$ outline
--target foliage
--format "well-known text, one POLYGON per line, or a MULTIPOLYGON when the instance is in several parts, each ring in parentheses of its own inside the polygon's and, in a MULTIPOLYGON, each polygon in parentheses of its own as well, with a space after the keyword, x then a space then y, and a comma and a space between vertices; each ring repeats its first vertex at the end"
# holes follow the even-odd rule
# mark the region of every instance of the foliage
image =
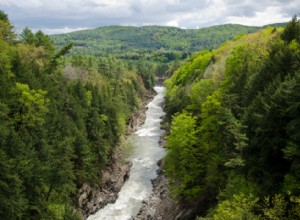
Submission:
POLYGON ((142 76, 134 69, 129 67, 123 62, 112 59, 109 68, 105 72, 97 68, 104 63, 97 58, 76 56, 70 59, 74 62, 68 63, 64 57, 73 46, 69 43, 57 52, 51 39, 40 31, 34 33, 26 27, 20 36, 19 41, 15 39, 7 16, 1 12, 0 19, 0 126, 0 216, 4 219, 80 219, 74 200, 77 190, 83 183, 96 184, 99 180, 99 170, 109 162, 108 158, 126 130, 126 123, 132 113, 138 110, 147 91, 144 86, 142 76))
POLYGON ((37 90, 37 91, 30 89, 28 85, 26 84, 18 83, 17 81, 16 85, 15 90, 14 88, 17 97, 18 97, 16 105, 13 110, 15 112, 14 121, 15 124, 21 124, 21 126, 28 126, 33 127, 44 124, 44 117, 47 112, 48 112, 48 108, 46 106, 50 99, 46 99, 45 96, 48 92, 41 90, 37 90))
POLYGON ((276 194, 272 197, 269 196, 264 199, 263 211, 264 215, 267 219, 281 220, 286 220, 299 219, 300 217, 300 200, 299 196, 294 196, 289 193, 286 195, 280 194, 276 194))
POLYGON ((168 153, 167 157, 165 159, 168 165, 166 168, 167 173, 172 179, 173 192, 175 196, 184 195, 189 198, 198 193, 201 189, 197 183, 203 171, 202 165, 198 163, 201 156, 201 152, 196 147, 196 129, 195 131, 196 123, 196 118, 191 116, 184 112, 173 118, 173 119, 171 128, 167 143, 168 153))
POLYGON ((282 36, 281 36, 283 40, 287 41, 289 43, 293 40, 299 41, 297 42, 300 43, 300 24, 297 18, 297 16, 295 16, 291 19, 293 20, 287 24, 284 31, 283 30, 282 36))
MULTIPOLYGON (((147 88, 153 83, 153 75, 165 78, 169 77, 179 66, 181 62, 199 50, 210 50, 216 48, 227 40, 232 39, 237 35, 241 35, 257 31, 260 27, 254 27, 230 24, 198 29, 183 29, 172 27, 151 26, 135 27, 114 26, 102 27, 65 34, 54 35, 50 36, 57 48, 61 48, 65 45, 72 43, 73 47, 70 51, 70 55, 81 56, 94 56, 104 58, 103 60, 113 55, 116 59, 124 61, 130 65, 138 67, 139 74, 142 75, 147 88)), ((106 68, 104 63, 103 68, 106 68)))
MULTIPOLYGON (((138 27, 110 26, 64 34, 56 35, 52 35, 51 38, 59 49, 63 46, 72 42, 74 45, 69 53, 73 55, 86 55, 104 58, 113 56, 119 60, 123 60, 131 66, 135 66, 142 77, 148 89, 153 85, 154 75, 165 78, 169 77, 179 66, 182 61, 191 56, 191 54, 199 50, 215 48, 227 40, 239 34, 251 33, 259 29, 258 27, 250 27, 239 25, 227 24, 229 25, 223 25, 195 30, 183 29, 171 27, 150 26, 138 27)), ((106 68, 104 63, 103 68, 106 68)))
MULTIPOLYGON (((201 152, 201 156, 194 161, 193 156, 187 154, 180 161, 188 161, 192 158, 192 163, 186 166, 201 167, 201 171, 190 174, 190 179, 199 178, 189 188, 203 189, 193 193, 193 199, 201 204, 213 208, 209 216, 213 219, 295 219, 299 218, 297 199, 300 193, 299 156, 300 136, 299 129, 299 71, 300 63, 299 21, 296 16, 283 29, 270 27, 253 34, 238 37, 231 41, 225 43, 214 51, 203 51, 195 55, 184 65, 179 68, 165 83, 167 89, 166 106, 167 120, 171 122, 170 133, 167 138, 167 146, 177 146, 176 151, 179 156, 190 144, 180 145, 181 139, 174 136, 173 127, 177 125, 177 115, 185 114, 196 120, 193 126, 193 141, 192 145, 195 152, 201 152)), ((174 158, 166 160, 166 167, 176 167, 181 163, 174 158)), ((174 169, 169 171, 170 181, 176 181, 175 176, 183 171, 174 169)), ((179 184, 175 190, 185 199, 188 188, 182 188, 179 184)), ((167 158, 171 158, 172 150, 168 151, 167 158)))
POLYGON ((256 198, 252 195, 245 195, 242 193, 237 195, 233 195, 233 198, 230 200, 225 200, 219 203, 214 214, 212 219, 217 220, 230 220, 247 219, 256 220, 260 219, 259 217, 254 215, 252 211, 256 204, 258 200, 258 198, 256 198))
MULTIPOLYGON (((181 108, 182 110, 189 100, 189 96, 188 98, 185 92, 191 88, 185 88, 186 85, 190 85, 195 79, 199 79, 203 77, 205 69, 209 63, 212 57, 212 52, 207 51, 203 51, 197 54, 196 54, 191 58, 189 62, 182 66, 177 70, 174 73, 171 78, 168 79, 164 82, 167 88, 166 107, 167 117, 169 117, 173 114, 180 111, 181 108)), ((192 94, 195 96, 197 94, 192 94)))
POLYGON ((6 42, 12 43, 16 37, 16 34, 13 33, 13 28, 14 28, 9 21, 8 17, 1 9, 0 11, 0 39, 3 40, 8 41, 6 42))
POLYGON ((72 53, 79 54, 102 56, 108 54, 117 54, 119 58, 129 59, 133 60, 138 59, 149 59, 161 62, 166 62, 181 59, 185 59, 189 52, 194 52, 205 49, 210 49, 215 48, 224 42, 240 34, 250 33, 258 30, 258 27, 249 27, 240 25, 226 24, 228 25, 223 25, 199 29, 183 29, 172 27, 149 26, 139 27, 111 26, 105 27, 101 27, 94 29, 75 32, 66 34, 54 35, 50 37, 55 41, 57 46, 61 46, 71 42, 75 43, 72 53))

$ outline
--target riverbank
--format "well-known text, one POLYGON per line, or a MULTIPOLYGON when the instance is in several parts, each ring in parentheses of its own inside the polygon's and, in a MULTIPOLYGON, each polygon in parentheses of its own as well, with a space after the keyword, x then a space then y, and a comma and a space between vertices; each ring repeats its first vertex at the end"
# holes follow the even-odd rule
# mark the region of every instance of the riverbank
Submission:
POLYGON ((137 131, 126 138, 126 146, 130 151, 126 158, 133 162, 130 171, 130 175, 128 179, 124 184, 118 194, 118 198, 113 204, 109 204, 95 213, 94 215, 90 215, 88 219, 91 220, 127 220, 136 215, 142 205, 142 201, 150 197, 153 187, 151 182, 156 176, 156 171, 158 167, 156 163, 159 159, 163 158, 165 154, 164 149, 159 146, 158 142, 163 132, 160 127, 160 123, 164 114, 161 105, 163 103, 165 87, 157 86, 155 88, 156 94, 153 100, 147 104, 147 108, 145 122, 142 126, 139 126, 137 131))
POLYGON ((168 180, 164 174, 165 170, 164 171, 165 164, 163 159, 160 159, 157 164, 160 167, 157 171, 158 176, 152 180, 153 190, 150 198, 144 201, 140 210, 136 217, 132 218, 132 220, 184 220, 195 219, 196 211, 197 204, 193 203, 189 203, 185 201, 177 201, 173 199, 169 190, 168 184, 168 180))
POLYGON ((124 164, 122 164, 123 152, 121 148, 118 148, 111 154, 109 159, 111 163, 101 170, 101 179, 99 183, 96 187, 92 187, 88 184, 84 183, 82 187, 79 189, 78 202, 79 209, 84 219, 86 219, 90 215, 96 212, 103 207, 109 203, 113 203, 117 198, 118 193, 126 180, 128 179, 131 165, 131 162, 127 162, 124 164))
MULTIPOLYGON (((85 182, 79 190, 78 189, 77 202, 78 208, 81 214, 83 219, 87 219, 88 216, 95 213, 100 209, 110 203, 114 203, 118 197, 118 194, 126 180, 129 178, 129 174, 132 163, 128 161, 124 163, 124 150, 122 146, 117 146, 115 150, 109 156, 108 160, 110 163, 108 164, 101 170, 99 175, 101 178, 98 185, 93 187, 86 183, 85 182)), ((152 100, 155 95, 155 91, 149 91, 149 92, 141 106, 141 110, 132 114, 128 123, 126 135, 127 136, 135 132, 139 126, 140 126, 145 122, 146 116, 147 104, 152 100)))
MULTIPOLYGON (((157 162, 158 167, 157 171, 157 177, 151 180, 153 187, 153 191, 149 199, 143 201, 142 206, 138 213, 136 217, 135 217, 130 220, 190 220, 188 219, 194 220, 197 213, 197 204, 194 202, 188 202, 179 200, 177 201, 173 198, 169 189, 169 184, 168 179, 165 175, 165 164, 164 157, 157 162)), ((159 143, 160 147, 165 148, 166 141, 165 138, 166 134, 160 137, 159 143)), ((163 126, 163 123, 160 124, 163 126)))

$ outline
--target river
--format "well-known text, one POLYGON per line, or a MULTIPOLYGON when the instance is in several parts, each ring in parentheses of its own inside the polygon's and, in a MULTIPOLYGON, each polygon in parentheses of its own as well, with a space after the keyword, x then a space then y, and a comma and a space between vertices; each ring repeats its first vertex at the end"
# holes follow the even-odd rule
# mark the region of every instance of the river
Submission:
POLYGON ((127 144, 131 144, 132 150, 127 159, 128 160, 132 161, 132 165, 129 179, 126 181, 118 195, 118 198, 115 203, 106 205, 105 207, 94 214, 88 217, 88 220, 127 220, 137 215, 138 212, 142 205, 142 201, 150 197, 152 190, 152 186, 151 179, 156 178, 156 170, 158 169, 157 162, 160 159, 165 155, 164 149, 159 146, 159 139, 163 132, 160 128, 160 123, 164 114, 161 104, 163 103, 165 94, 165 88, 161 86, 154 87, 157 94, 152 101, 148 103, 148 108, 146 112, 146 119, 144 124, 134 133, 127 138, 127 144))

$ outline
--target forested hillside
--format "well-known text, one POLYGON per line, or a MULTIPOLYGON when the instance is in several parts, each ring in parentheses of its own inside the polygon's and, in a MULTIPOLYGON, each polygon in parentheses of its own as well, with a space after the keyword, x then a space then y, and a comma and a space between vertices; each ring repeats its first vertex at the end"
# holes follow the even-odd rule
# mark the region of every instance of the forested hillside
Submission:
POLYGON ((17 37, 6 14, 0 11, 0 206, 0 219, 80 219, 76 198, 79 188, 85 183, 96 186, 101 178, 101 169, 109 163, 110 156, 125 134, 131 115, 139 111, 142 103, 154 84, 157 76, 172 76, 164 82, 167 88, 165 126, 170 128, 166 139, 167 155, 165 159, 166 169, 173 197, 189 205, 198 205, 197 213, 200 219, 300 219, 300 131, 300 22, 296 17, 283 28, 270 27, 265 29, 232 24, 192 30, 158 26, 136 27, 110 26, 49 37, 39 30, 35 33, 27 28, 17 37))
POLYGON ((299 106, 300 82, 300 21, 295 18, 283 28, 267 28, 256 33, 241 37, 225 43, 217 49, 212 51, 202 51, 192 57, 165 82, 167 89, 166 107, 167 119, 170 123, 170 130, 167 140, 166 172, 170 179, 171 190, 174 197, 192 204, 198 204, 198 214, 207 217, 203 219, 300 219, 300 176, 299 172, 300 138, 300 110, 299 106))
POLYGON ((131 113, 138 111, 142 100, 146 92, 143 82, 147 82, 148 87, 153 86, 153 73, 149 74, 140 67, 130 66, 111 57, 104 60, 93 57, 74 57, 66 64, 64 56, 71 50, 72 44, 63 45, 59 51, 55 51, 53 41, 40 31, 34 33, 26 27, 17 40, 6 14, 0 11, 0 150, 0 219, 78 219, 75 200, 78 188, 84 183, 97 184, 101 167, 108 163, 107 159, 119 141, 121 136, 126 132, 126 125, 131 113))
POLYGON ((162 77, 168 77, 176 69, 181 65, 180 61, 184 60, 194 52, 205 49, 212 49, 216 48, 226 41, 239 35, 251 33, 257 31, 260 27, 251 27, 239 25, 228 24, 199 29, 182 29, 173 27, 151 26, 138 27, 126 26, 115 26, 101 27, 94 29, 80 31, 66 34, 52 35, 50 37, 54 42, 57 48, 60 49, 67 44, 72 43, 73 46, 69 54, 79 59, 86 57, 101 57, 102 63, 99 67, 100 71, 105 67, 106 63, 109 63, 109 57, 113 57, 119 60, 122 60, 131 66, 135 66, 140 74, 150 75, 149 71, 154 75, 162 77))
POLYGON ((182 59, 186 58, 187 54, 193 52, 205 49, 214 49, 224 42, 235 37, 236 35, 251 33, 257 31, 259 27, 251 27, 239 25, 229 24, 198 29, 183 29, 172 27, 148 26, 141 27, 119 26, 111 26, 75 32, 66 34, 54 35, 51 36, 56 45, 60 47, 70 42, 74 42, 74 46, 71 53, 78 54, 92 55, 101 56, 109 54, 116 54, 119 58, 136 60, 139 59, 144 59, 153 60, 161 62, 166 62, 178 59, 182 59))

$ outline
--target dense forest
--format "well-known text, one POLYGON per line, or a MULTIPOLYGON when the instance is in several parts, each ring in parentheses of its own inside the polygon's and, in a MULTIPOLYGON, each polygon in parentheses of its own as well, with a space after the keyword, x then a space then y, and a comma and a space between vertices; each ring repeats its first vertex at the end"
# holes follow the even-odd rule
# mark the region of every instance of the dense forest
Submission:
POLYGON ((167 88, 166 107, 166 119, 170 126, 170 131, 167 138, 166 172, 170 180, 171 191, 174 197, 192 204, 198 204, 198 219, 222 219, 226 220, 243 219, 281 219, 291 220, 300 218, 300 152, 299 148, 300 140, 300 96, 300 21, 295 17, 283 28, 270 27, 247 36, 241 36, 225 43, 216 50, 199 52, 191 58, 172 75, 165 83, 167 88))
MULTIPOLYGON (((251 33, 260 29, 259 27, 255 27, 232 24, 228 24, 198 29, 182 29, 173 27, 153 26, 144 26, 140 27, 126 26, 109 26, 63 34, 53 35, 48 36, 54 41, 57 50, 72 42, 73 46, 69 52, 67 61, 70 62, 71 57, 75 57, 80 59, 90 57, 90 58, 99 57, 102 62, 102 68, 108 63, 111 57, 121 60, 130 66, 135 66, 140 74, 153 75, 164 78, 168 77, 180 66, 182 61, 189 57, 195 52, 205 49, 209 50, 216 48, 226 41, 234 38, 239 35, 251 33)), ((283 24, 273 24, 279 26, 283 24)))
POLYGON ((0 146, 0 213, 1 219, 76 219, 80 218, 76 210, 76 199, 77 189, 86 182, 92 185, 98 183, 100 170, 108 161, 109 156, 125 133, 130 115, 139 110, 143 99, 147 92, 144 82, 149 88, 153 86, 154 75, 147 66, 131 66, 112 57, 102 58, 75 56, 65 60, 65 56, 70 50, 73 44, 66 44, 56 51, 53 41, 41 31, 34 33, 26 27, 18 37, 13 31, 13 27, 5 13, 0 12, 0 146))
POLYGON ((197 206, 198 219, 287 219, 300 219, 300 131, 300 21, 295 17, 284 27, 268 27, 264 29, 231 24, 192 30, 158 26, 134 27, 110 26, 60 35, 47 36, 41 31, 33 32, 26 27, 19 36, 13 30, 13 26, 4 12, 0 11, 0 206, 0 219, 81 219, 80 214, 76 209, 76 197, 78 189, 85 183, 96 186, 101 177, 100 171, 109 161, 110 156, 125 134, 130 116, 138 111, 145 98, 154 85, 157 76, 172 76, 164 82, 167 89, 165 108, 166 113, 164 126, 169 130, 166 139, 166 172, 173 198, 197 206))
POLYGON ((79 31, 66 34, 52 35, 51 37, 57 46, 61 47, 70 42, 74 43, 73 49, 71 50, 71 54, 93 55, 98 56, 104 56, 113 54, 119 58, 131 60, 150 60, 164 63, 175 60, 186 58, 188 54, 205 49, 213 49, 228 40, 233 38, 238 35, 251 33, 257 31, 260 27, 254 27, 232 24, 228 24, 198 29, 183 29, 172 27, 150 26, 137 27, 129 26, 115 26, 101 27, 94 29, 79 31))

